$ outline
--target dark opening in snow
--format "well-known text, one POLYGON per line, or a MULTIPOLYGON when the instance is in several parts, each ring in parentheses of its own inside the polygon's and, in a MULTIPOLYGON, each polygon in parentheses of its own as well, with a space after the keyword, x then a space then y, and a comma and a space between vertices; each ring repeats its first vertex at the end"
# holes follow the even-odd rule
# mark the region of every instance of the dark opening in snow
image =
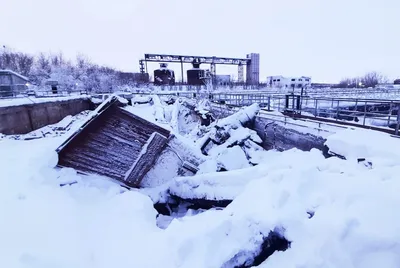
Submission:
POLYGON ((177 210, 181 210, 184 208, 186 211, 190 209, 193 210, 207 210, 215 208, 224 208, 228 206, 233 200, 217 200, 195 199, 183 199, 177 196, 171 195, 171 202, 167 203, 158 203, 154 204, 154 208, 156 209, 158 213, 167 216, 171 216, 171 212, 177 210))
POLYGON ((283 236, 276 231, 270 231, 267 237, 265 237, 263 242, 257 251, 253 253, 245 252, 240 252, 236 254, 233 258, 223 265, 224 268, 232 267, 237 268, 247 268, 259 266, 261 264, 266 260, 276 251, 286 251, 290 246, 291 242, 289 241, 283 236), (238 259, 242 259, 245 255, 249 256, 253 256, 252 258, 248 258, 244 260, 242 264, 237 265, 238 259))

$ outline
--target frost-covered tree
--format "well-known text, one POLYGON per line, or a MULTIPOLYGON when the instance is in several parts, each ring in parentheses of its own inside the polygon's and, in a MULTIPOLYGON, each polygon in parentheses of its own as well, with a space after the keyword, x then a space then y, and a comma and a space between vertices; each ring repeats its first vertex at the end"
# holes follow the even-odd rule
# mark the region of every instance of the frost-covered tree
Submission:
POLYGON ((87 90, 93 92, 109 92, 121 86, 132 86, 135 81, 126 81, 119 78, 117 70, 107 67, 94 64, 87 56, 80 54, 76 57, 75 64, 65 59, 64 55, 60 52, 56 54, 50 54, 40 53, 34 57, 28 54, 14 51, 10 49, 2 49, 0 52, 0 69, 9 69, 25 76, 29 77, 33 84, 40 86, 45 86, 47 80, 55 80, 58 82, 60 89, 69 91, 76 90, 87 90))

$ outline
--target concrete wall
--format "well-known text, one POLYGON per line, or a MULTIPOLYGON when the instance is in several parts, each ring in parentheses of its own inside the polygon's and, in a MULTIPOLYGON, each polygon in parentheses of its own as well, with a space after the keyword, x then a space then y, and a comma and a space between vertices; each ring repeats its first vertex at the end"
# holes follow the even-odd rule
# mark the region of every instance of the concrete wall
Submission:
POLYGON ((85 110, 88 110, 93 108, 89 99, 74 99, 70 100, 30 104, 16 106, 0 107, 0 133, 9 135, 12 134, 24 134, 45 126, 49 124, 53 124, 58 122, 68 115, 75 115, 85 110))
POLYGON ((253 129, 256 131, 263 141, 263 147, 268 150, 269 149, 276 149, 281 151, 288 150, 293 148, 297 148, 304 151, 309 151, 313 148, 323 150, 326 139, 322 135, 301 132, 295 129, 290 127, 290 125, 282 125, 275 121, 265 118, 257 116, 254 125, 253 129))
MULTIPOLYGON (((263 141, 262 147, 267 150, 274 149, 281 151, 297 148, 304 151, 309 151, 313 148, 324 150, 324 145, 327 133, 320 133, 316 130, 303 127, 303 131, 296 130, 296 127, 291 127, 291 124, 282 124, 277 121, 274 121, 270 119, 259 116, 257 116, 252 127, 257 133, 263 141), (312 133, 304 133, 307 131, 312 133)), ((212 113, 218 118, 222 118, 230 115, 234 112, 223 106, 214 105, 212 105, 212 113)))

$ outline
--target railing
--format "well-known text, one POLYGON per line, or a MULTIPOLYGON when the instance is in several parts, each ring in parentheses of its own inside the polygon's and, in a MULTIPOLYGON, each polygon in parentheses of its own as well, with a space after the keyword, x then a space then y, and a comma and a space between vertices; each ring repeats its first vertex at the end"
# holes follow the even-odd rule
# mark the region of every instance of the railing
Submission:
MULTIPOLYGON (((334 97, 354 97, 361 98, 384 99, 400 99, 400 87, 394 88, 326 88, 322 89, 316 88, 307 88, 303 90, 303 95, 311 97, 321 97, 325 96, 334 97)), ((290 94, 288 93, 301 94, 302 89, 297 88, 293 89, 283 88, 274 88, 258 86, 228 85, 229 86, 220 85, 218 86, 211 86, 212 90, 212 94, 245 95, 260 95, 272 96, 290 94)), ((0 98, 32 97, 67 96, 80 91, 79 89, 75 88, 67 90, 60 86, 56 92, 52 91, 51 86, 43 87, 36 87, 28 89, 26 86, 22 85, 22 89, 19 85, 11 90, 9 86, 0 86, 0 98)), ((173 85, 155 86, 150 84, 148 85, 138 85, 134 87, 125 88, 132 93, 151 94, 199 93, 201 92, 210 91, 210 86, 194 86, 177 84, 173 85)), ((121 88, 115 86, 112 91, 102 92, 105 93, 111 93, 121 88)))
POLYGON ((78 89, 64 90, 63 89, 51 90, 51 88, 42 88, 28 89, 24 86, 8 86, 2 85, 0 88, 0 99, 27 98, 25 97, 37 98, 58 97, 63 97, 83 94, 87 94, 87 91, 78 89))
POLYGON ((400 114, 400 100, 383 100, 348 98, 317 98, 294 96, 266 96, 254 95, 230 95, 218 96, 215 101, 237 106, 245 106, 254 103, 258 103, 267 110, 274 110, 282 112, 289 112, 299 114, 309 115, 315 119, 322 118, 329 118, 333 119, 338 123, 351 122, 357 125, 364 126, 372 126, 389 129, 395 129, 396 136, 399 130, 400 114))
POLYGON ((345 129, 349 127, 328 123, 323 122, 319 122, 302 118, 294 120, 291 118, 282 114, 276 114, 268 113, 262 110, 261 110, 259 114, 259 116, 263 117, 264 118, 270 119, 275 122, 279 122, 284 124, 285 125, 290 125, 300 127, 306 129, 313 129, 319 132, 332 133, 336 132, 331 130, 333 129, 345 129))
MULTIPOLYGON (((350 122, 357 126, 372 126, 389 130, 394 129, 397 136, 399 130, 400 114, 400 100, 380 99, 348 98, 309 97, 311 96, 302 97, 294 95, 271 95, 259 93, 253 93, 249 94, 243 93, 208 93, 186 92, 177 92, 172 95, 181 97, 192 98, 208 99, 214 103, 218 103, 222 105, 227 105, 233 107, 239 107, 251 105, 253 103, 259 103, 264 110, 270 111, 274 110, 276 111, 307 115, 311 118, 317 119, 326 118, 332 119, 338 124, 343 124, 346 122, 350 122)), ((171 96, 172 93, 156 93, 160 96, 171 96)))
MULTIPOLYGON (((141 95, 149 95, 156 94, 160 96, 175 96, 198 99, 208 99, 214 103, 218 103, 238 107, 247 106, 253 103, 259 103, 262 108, 268 111, 272 110, 307 115, 316 118, 329 118, 334 120, 339 123, 350 122, 363 126, 372 126, 389 129, 394 129, 398 135, 400 118, 400 100, 384 98, 381 96, 374 98, 323 97, 317 94, 332 95, 352 91, 355 95, 369 93, 373 94, 377 92, 377 89, 307 89, 302 97, 295 94, 289 95, 275 89, 242 91, 238 92, 214 92, 210 93, 203 90, 189 91, 185 90, 179 91, 161 90, 155 91, 144 91, 139 88, 136 90, 124 92, 124 94, 141 95)), ((85 94, 88 92, 77 90, 63 90, 53 91, 50 89, 37 89, 33 91, 14 92, 12 97, 34 97, 38 98, 53 97, 60 97, 85 94)), ((389 89, 379 91, 382 93, 400 96, 399 89, 389 89)))

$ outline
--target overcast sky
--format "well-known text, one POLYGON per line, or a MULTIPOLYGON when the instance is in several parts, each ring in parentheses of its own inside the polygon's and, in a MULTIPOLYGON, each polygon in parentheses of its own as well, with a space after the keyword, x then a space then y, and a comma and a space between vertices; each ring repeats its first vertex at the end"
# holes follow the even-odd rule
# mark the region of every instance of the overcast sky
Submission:
MULTIPOLYGON (((195 0, 17 0, 1 0, 0 23, 0 44, 29 53, 62 51, 67 58, 74 58, 77 53, 87 54, 94 62, 111 66, 127 71, 139 71, 138 61, 144 53, 179 54, 231 57, 244 57, 248 53, 255 52, 260 54, 261 65, 260 80, 264 80, 270 75, 298 76, 302 75, 311 76, 315 82, 335 82, 343 77, 360 75, 368 71, 376 70, 392 78, 400 77, 400 0, 394 0, 195 0)), ((222 68, 218 66, 217 71, 224 73, 236 73, 236 68, 222 68)), ((150 68, 156 68, 157 64, 151 64, 150 68)))

